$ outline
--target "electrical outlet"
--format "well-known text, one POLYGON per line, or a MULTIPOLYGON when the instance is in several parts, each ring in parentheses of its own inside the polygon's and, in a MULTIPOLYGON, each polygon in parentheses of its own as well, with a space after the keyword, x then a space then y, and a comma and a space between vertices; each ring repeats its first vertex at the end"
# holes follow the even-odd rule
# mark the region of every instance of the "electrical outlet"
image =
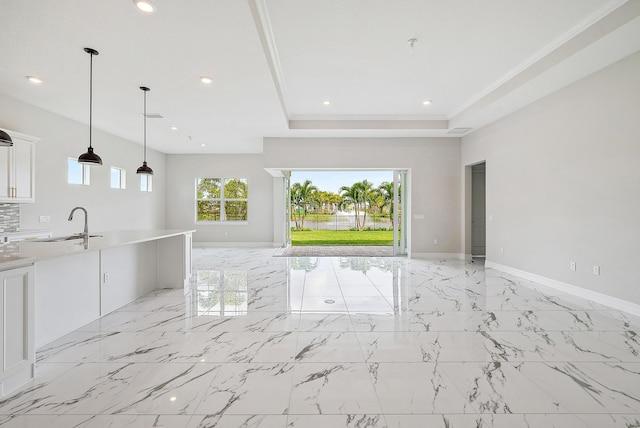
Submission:
POLYGON ((433 241, 434 245, 438 245, 438 239, 434 239, 433 241))
POLYGON ((106 283, 110 280, 109 279, 110 276, 108 272, 104 272, 106 273, 103 273, 103 282, 106 283))
POLYGON ((576 262, 572 261, 570 262, 569 263, 569 267, 571 271, 576 271, 576 262))
POLYGON ((504 247, 502 246, 500 246, 500 253, 503 254, 504 252, 504 247))
POLYGON ((600 275, 600 266, 593 266, 593 274, 596 275, 600 275))
POLYGON ((46 223, 51 221, 51 220, 50 216, 47 216, 43 215, 39 217, 39 222, 42 223, 46 223))

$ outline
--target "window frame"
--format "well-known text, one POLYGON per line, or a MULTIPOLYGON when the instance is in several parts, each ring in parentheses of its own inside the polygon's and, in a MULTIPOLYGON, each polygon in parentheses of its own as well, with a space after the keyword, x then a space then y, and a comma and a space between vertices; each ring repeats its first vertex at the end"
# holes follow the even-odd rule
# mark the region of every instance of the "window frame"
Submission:
POLYGON ((204 225, 247 225, 249 220, 248 215, 249 198, 248 196, 249 182, 248 178, 223 176, 216 177, 212 177, 197 177, 194 184, 195 196, 195 202, 194 206, 195 210, 194 220, 195 224, 204 225), (198 220, 198 206, 200 201, 220 202, 220 220, 198 220), (219 180, 221 184, 220 187, 220 198, 198 198, 198 189, 199 181, 204 179, 219 180), (226 202, 245 202, 247 207, 246 218, 245 220, 228 220, 226 217, 226 213, 225 206, 226 202), (227 181, 237 180, 245 181, 247 197, 245 198, 230 198, 225 196, 225 188, 227 181))
POLYGON ((126 190, 126 169, 114 166, 111 166, 110 169, 109 181, 111 189, 120 190, 126 190), (118 187, 113 187, 113 178, 114 170, 118 175, 118 187))
POLYGON ((67 184, 76 185, 83 185, 90 186, 90 165, 77 162, 77 158, 68 157, 67 164, 67 184), (80 174, 80 182, 71 182, 69 173, 70 173, 69 167, 70 165, 70 161, 74 161, 75 165, 79 166, 81 171, 80 174))

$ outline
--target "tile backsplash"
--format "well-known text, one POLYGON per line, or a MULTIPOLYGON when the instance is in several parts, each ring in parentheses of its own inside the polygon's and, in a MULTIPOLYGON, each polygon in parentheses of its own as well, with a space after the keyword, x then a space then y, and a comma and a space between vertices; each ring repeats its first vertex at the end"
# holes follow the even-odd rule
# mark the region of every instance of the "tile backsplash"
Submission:
POLYGON ((0 233, 5 232, 16 232, 20 230, 20 204, 0 203, 0 233))

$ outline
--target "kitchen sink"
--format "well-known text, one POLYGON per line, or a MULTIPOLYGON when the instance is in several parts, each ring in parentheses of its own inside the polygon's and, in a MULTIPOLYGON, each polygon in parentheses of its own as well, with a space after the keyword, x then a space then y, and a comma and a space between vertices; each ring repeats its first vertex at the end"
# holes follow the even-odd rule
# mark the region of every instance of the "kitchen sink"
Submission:
MULTIPOLYGON (((82 234, 74 234, 72 235, 56 237, 46 238, 35 240, 35 242, 61 242, 75 240, 79 240, 84 239, 84 235, 82 234)), ((102 237, 102 235, 89 235, 89 238, 96 237, 102 237)))

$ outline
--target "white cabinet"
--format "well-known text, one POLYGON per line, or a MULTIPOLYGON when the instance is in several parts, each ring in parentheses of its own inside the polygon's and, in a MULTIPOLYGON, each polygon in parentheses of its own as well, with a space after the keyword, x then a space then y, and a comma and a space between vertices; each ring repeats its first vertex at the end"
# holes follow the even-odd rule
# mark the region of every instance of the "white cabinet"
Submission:
POLYGON ((36 291, 35 306, 35 339, 36 349, 41 347, 100 317, 100 283, 99 279, 100 259, 98 251, 89 251, 65 257, 52 258, 36 262, 35 267, 37 278, 35 287, 36 291))
POLYGON ((31 203, 35 201, 35 143, 39 139, 9 130, 3 130, 10 135, 13 141, 13 147, 0 147, 0 202, 21 203, 31 203))
POLYGON ((186 233, 162 239, 158 241, 158 288, 174 288, 183 287, 186 295, 189 291, 190 279, 192 275, 192 232, 186 232, 186 233))
POLYGON ((34 378, 35 370, 34 311, 34 266, 30 266, 0 271, 0 376, 0 397, 4 397, 25 384, 34 378))
POLYGON ((100 303, 100 315, 103 316, 123 306, 141 296, 154 290, 157 285, 157 241, 150 241, 141 243, 115 247, 100 250, 100 270, 101 274, 100 303))

